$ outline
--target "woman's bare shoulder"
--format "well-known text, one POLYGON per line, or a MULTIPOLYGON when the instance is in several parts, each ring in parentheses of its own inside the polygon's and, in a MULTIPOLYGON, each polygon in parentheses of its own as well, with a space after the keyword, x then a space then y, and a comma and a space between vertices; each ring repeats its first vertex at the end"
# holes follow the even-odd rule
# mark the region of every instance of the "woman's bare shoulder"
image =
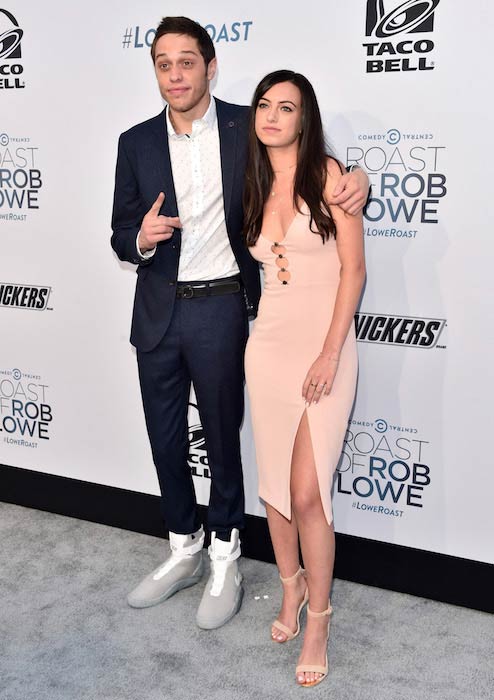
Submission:
POLYGON ((327 177, 334 181, 339 179, 345 172, 345 170, 343 166, 337 159, 332 156, 327 156, 326 161, 326 167, 327 177))

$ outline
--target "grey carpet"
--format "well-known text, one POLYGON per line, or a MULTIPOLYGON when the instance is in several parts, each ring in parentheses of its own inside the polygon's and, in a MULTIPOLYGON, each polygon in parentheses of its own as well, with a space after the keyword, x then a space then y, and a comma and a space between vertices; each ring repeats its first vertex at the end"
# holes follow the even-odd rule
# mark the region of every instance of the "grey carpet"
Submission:
POLYGON ((297 688, 293 676, 301 639, 278 646, 269 640, 269 623, 277 614, 279 587, 275 566, 251 560, 241 560, 246 592, 240 615, 220 630, 205 633, 194 625, 195 612, 204 584, 188 589, 158 607, 133 611, 125 602, 127 590, 165 558, 168 543, 160 539, 6 504, 0 504, 1 571, 0 578, 0 700, 255 700, 309 697, 339 700, 486 700, 494 698, 494 616, 337 580, 331 597, 335 610, 331 626, 329 679, 314 689, 297 688))

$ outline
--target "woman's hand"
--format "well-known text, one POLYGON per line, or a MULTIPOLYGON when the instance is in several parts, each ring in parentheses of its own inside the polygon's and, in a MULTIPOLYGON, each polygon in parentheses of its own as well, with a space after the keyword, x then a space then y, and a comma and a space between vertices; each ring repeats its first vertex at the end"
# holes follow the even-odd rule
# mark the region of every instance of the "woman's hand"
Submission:
POLYGON ((321 354, 310 367, 303 385, 302 394, 305 399, 307 404, 316 403, 320 400, 323 395, 329 395, 331 390, 338 366, 339 358, 335 356, 321 354))

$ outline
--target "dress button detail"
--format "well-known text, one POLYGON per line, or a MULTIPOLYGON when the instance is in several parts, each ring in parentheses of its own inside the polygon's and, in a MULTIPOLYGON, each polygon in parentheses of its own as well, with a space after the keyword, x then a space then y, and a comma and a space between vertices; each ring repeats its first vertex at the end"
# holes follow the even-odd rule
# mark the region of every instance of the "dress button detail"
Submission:
POLYGON ((289 260, 285 257, 286 251, 286 247, 282 243, 278 242, 272 242, 271 250, 275 255, 275 264, 279 269, 277 275, 278 279, 283 285, 287 285, 291 278, 291 274, 288 269, 289 265, 289 260))

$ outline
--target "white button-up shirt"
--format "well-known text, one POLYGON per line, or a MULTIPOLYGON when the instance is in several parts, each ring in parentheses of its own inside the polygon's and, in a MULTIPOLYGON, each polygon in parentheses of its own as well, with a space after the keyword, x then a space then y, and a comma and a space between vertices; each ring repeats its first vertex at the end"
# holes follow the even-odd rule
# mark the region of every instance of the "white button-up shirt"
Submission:
POLYGON ((178 274, 178 281, 195 281, 208 280, 232 276, 240 272, 231 248, 226 227, 224 207, 218 124, 215 101, 212 97, 208 109, 202 118, 194 121, 190 135, 176 133, 170 120, 168 107, 166 111, 166 119, 171 163, 179 216, 182 226, 182 240, 178 274))
MULTIPOLYGON (((202 281, 232 276, 240 273, 229 241, 225 219, 218 124, 215 100, 211 97, 208 109, 201 119, 193 121, 191 134, 177 134, 171 122, 168 106, 166 110, 166 123, 169 141, 170 158, 179 216, 182 226, 182 239, 178 275, 178 281, 202 281)), ((137 245, 138 254, 144 259, 152 257, 157 249, 141 254, 137 245)))

